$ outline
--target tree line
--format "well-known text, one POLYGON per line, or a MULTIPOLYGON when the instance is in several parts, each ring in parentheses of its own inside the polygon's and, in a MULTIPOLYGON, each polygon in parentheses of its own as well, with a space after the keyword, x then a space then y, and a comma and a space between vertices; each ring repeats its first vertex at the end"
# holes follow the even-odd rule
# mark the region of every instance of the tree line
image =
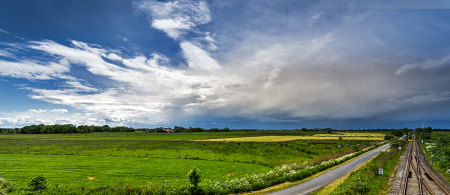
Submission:
MULTIPOLYGON (((48 125, 40 124, 38 125, 33 125, 25 126, 21 128, 0 128, 0 133, 8 133, 31 134, 72 134, 81 133, 104 132, 134 132, 138 131, 145 132, 164 132, 163 130, 169 129, 176 133, 181 133, 204 132, 229 132, 232 130, 230 128, 226 127, 222 129, 217 128, 207 129, 202 128, 198 127, 190 127, 188 128, 177 126, 173 128, 156 127, 158 128, 139 128, 127 127, 123 126, 111 127, 107 125, 99 126, 89 125, 91 126, 83 125, 78 126, 71 124, 67 124, 61 125, 57 124, 53 125, 48 125)), ((242 131, 255 131, 258 129, 239 129, 242 131)))
POLYGON ((37 125, 33 125, 25 126, 21 128, 16 128, 6 129, 4 128, 0 129, 0 132, 5 133, 9 133, 32 134, 70 134, 81 133, 104 132, 135 132, 135 129, 131 127, 118 126, 116 127, 110 127, 107 125, 100 126, 96 126, 90 125, 92 126, 82 125, 78 126, 71 124, 67 124, 61 125, 57 124, 53 125, 48 125, 41 124, 37 125))
MULTIPOLYGON (((104 132, 134 132, 138 131, 145 132, 167 132, 168 128, 170 132, 179 133, 208 132, 219 132, 242 131, 258 131, 258 129, 231 129, 227 127, 221 129, 217 128, 213 128, 207 129, 199 127, 185 127, 177 126, 166 128, 162 127, 152 128, 137 128, 121 126, 111 127, 107 125, 99 126, 89 125, 83 125, 77 126, 72 124, 68 124, 60 125, 59 124, 49 125, 40 124, 38 125, 33 125, 25 126, 21 128, 0 128, 0 133, 9 133, 32 134, 68 134, 81 133, 104 132)), ((393 136, 399 137, 406 134, 414 129, 402 128, 404 129, 351 129, 343 130, 345 129, 319 128, 300 128, 302 129, 285 130, 288 131, 302 131, 307 132, 311 131, 318 132, 324 132, 329 133, 343 131, 381 131, 388 132, 393 136)), ((415 130, 417 133, 426 135, 434 131, 449 131, 449 129, 432 129, 430 126, 425 128, 416 128, 415 130)))

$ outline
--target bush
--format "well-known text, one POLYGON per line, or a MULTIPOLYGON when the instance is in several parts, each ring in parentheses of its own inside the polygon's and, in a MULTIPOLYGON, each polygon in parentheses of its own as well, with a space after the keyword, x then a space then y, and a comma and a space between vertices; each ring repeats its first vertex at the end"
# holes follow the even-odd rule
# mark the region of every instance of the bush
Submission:
POLYGON ((397 140, 393 140, 391 143, 391 147, 396 148, 397 148, 405 143, 403 142, 405 141, 399 140, 395 139, 397 140))
POLYGON ((35 177, 30 181, 31 182, 27 185, 32 188, 33 191, 42 190, 42 189, 46 189, 47 187, 48 180, 46 179, 47 178, 41 175, 39 175, 35 177))
MULTIPOLYGON (((9 192, 10 192, 14 191, 15 187, 14 183, 11 182, 1 177, 0 178, 0 195, 3 195, 9 192)), ((3 174, 5 173, 0 173, 0 177, 3 174)))

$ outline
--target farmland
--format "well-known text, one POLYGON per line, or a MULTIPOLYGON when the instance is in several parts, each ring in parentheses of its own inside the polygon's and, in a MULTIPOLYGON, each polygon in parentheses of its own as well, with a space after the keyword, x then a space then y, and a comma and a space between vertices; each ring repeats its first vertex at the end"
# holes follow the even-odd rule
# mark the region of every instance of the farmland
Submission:
POLYGON ((72 189, 86 188, 93 189, 108 186, 143 186, 151 184, 174 186, 185 186, 189 184, 186 174, 191 168, 196 167, 202 170, 202 180, 223 181, 234 178, 240 178, 246 175, 257 173, 266 172, 284 164, 310 162, 314 164, 344 155, 374 144, 382 139, 384 134, 378 133, 335 133, 329 134, 314 132, 288 131, 252 131, 254 132, 180 133, 171 134, 138 132, 116 133, 61 134, 20 135, 14 134, 0 134, 0 172, 6 172, 1 176, 16 183, 19 189, 25 190, 30 179, 37 175, 45 175, 55 188, 56 184, 72 189), (344 147, 338 148, 338 143, 344 147))
POLYGON ((384 135, 379 133, 374 133, 370 134, 364 133, 338 133, 334 134, 317 134, 309 136, 268 136, 248 137, 228 138, 212 139, 198 140, 201 141, 219 141, 242 142, 288 142, 300 140, 339 140, 340 138, 343 140, 373 140, 377 141, 382 140, 384 135))

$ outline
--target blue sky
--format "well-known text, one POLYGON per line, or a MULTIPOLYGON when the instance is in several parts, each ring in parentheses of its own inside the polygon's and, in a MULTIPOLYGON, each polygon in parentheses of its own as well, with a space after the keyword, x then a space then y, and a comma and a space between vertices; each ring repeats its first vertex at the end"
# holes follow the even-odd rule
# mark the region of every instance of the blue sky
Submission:
POLYGON ((21 1, 0 1, 0 127, 17 127, 34 124, 119 125, 139 127, 175 126, 280 129, 327 127, 342 129, 421 127, 423 120, 429 127, 448 128, 450 123, 450 24, 450 1, 294 1, 267 1, 261 0, 239 1, 148 1, 99 0, 93 1, 25 0, 21 1))

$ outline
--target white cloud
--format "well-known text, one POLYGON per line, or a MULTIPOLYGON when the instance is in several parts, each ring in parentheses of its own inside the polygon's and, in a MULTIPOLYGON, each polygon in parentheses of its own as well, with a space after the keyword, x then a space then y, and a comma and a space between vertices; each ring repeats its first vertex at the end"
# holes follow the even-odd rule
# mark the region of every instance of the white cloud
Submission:
POLYGON ((117 123, 109 122, 104 120, 99 117, 95 117, 96 115, 88 112, 84 113, 70 113, 65 109, 42 110, 30 109, 30 110, 23 112, 0 113, 0 127, 9 127, 7 128, 16 127, 20 127, 28 125, 37 124, 44 124, 48 125, 55 124, 64 124, 87 125, 102 125, 106 124, 115 125, 124 125, 124 123, 117 123))
POLYGON ((218 48, 216 44, 215 45, 216 41, 212 36, 210 32, 206 32, 205 34, 204 41, 206 41, 208 44, 208 49, 212 51, 217 50, 218 48))
POLYGON ((7 57, 13 57, 14 55, 13 54, 9 52, 4 50, 0 50, 0 56, 7 57))
POLYGON ((56 62, 50 62, 40 63, 29 60, 24 60, 16 62, 12 62, 3 60, 0 60, 0 75, 12 77, 17 78, 25 78, 31 80, 48 80, 58 78, 65 78, 64 73, 68 72, 71 69, 66 65, 60 64, 56 62))
POLYGON ((129 39, 123 36, 119 36, 120 39, 124 42, 128 42, 129 40, 129 39))
MULTIPOLYGON (((32 91, 31 98, 45 101, 55 104, 70 106, 88 113, 96 113, 90 116, 111 120, 117 124, 131 121, 144 123, 164 121, 170 118, 171 113, 186 109, 191 113, 198 113, 197 109, 191 110, 188 105, 199 105, 203 107, 216 107, 224 102, 221 94, 230 93, 223 86, 234 84, 237 80, 232 81, 228 78, 221 78, 222 73, 216 72, 222 69, 218 64, 207 52, 188 42, 183 42, 183 47, 190 66, 181 69, 165 67, 169 60, 162 54, 154 53, 148 58, 142 55, 126 58, 114 51, 110 51, 97 46, 72 40, 73 46, 69 47, 50 41, 42 41, 38 42, 31 42, 30 48, 44 52, 48 55, 53 56, 65 67, 58 77, 66 80, 63 88, 55 89, 41 89, 34 87, 22 87, 32 91), (97 86, 93 86, 87 82, 72 76, 67 72, 72 64, 85 66, 86 70, 95 75, 107 76, 117 86, 122 87, 99 90, 97 86), (114 60, 111 62, 104 61, 105 59, 114 60), (114 63, 124 64, 121 66, 114 63)), ((25 63, 14 63, 16 70, 26 69, 30 73, 30 66, 25 63)), ((51 113, 56 111, 31 109, 30 113, 51 113)), ((28 75, 23 77, 32 80, 37 78, 44 79, 35 75, 28 75)), ((46 66, 37 66, 41 69, 46 66)), ((9 76, 18 76, 9 73, 9 76)), ((48 76, 44 78, 52 79, 48 76)), ((51 71, 59 70, 56 68, 51 71)))
POLYGON ((286 32, 265 22, 256 27, 243 20, 231 24, 244 23, 236 26, 228 24, 221 29, 206 33, 198 31, 197 26, 211 21, 211 15, 204 2, 176 1, 163 3, 154 1, 141 1, 139 5, 141 10, 149 11, 152 26, 165 32, 171 37, 180 41, 181 52, 188 65, 173 66, 166 56, 160 53, 154 53, 149 56, 141 54, 129 57, 117 51, 74 40, 70 47, 51 41, 30 42, 29 48, 53 57, 55 62, 45 62, 26 60, 15 62, 8 66, 0 66, 0 74, 4 76, 32 79, 65 79, 60 89, 29 87, 31 98, 77 109, 78 113, 37 110, 31 110, 11 116, 22 116, 13 118, 1 118, 2 124, 11 123, 46 121, 56 122, 54 115, 61 113, 60 121, 75 121, 82 124, 132 124, 136 123, 149 124, 171 123, 197 117, 201 120, 216 117, 247 118, 268 121, 297 121, 310 118, 344 120, 379 116, 384 113, 430 102, 447 102, 449 94, 440 90, 421 92, 425 87, 433 85, 408 82, 406 73, 413 70, 436 69, 447 66, 450 61, 450 57, 418 63, 404 63, 390 48, 397 44, 374 33, 381 27, 367 25, 366 21, 373 18, 371 14, 344 16, 342 20, 336 19, 326 25, 313 25, 327 28, 308 31, 307 26, 323 18, 323 11, 303 19, 301 25, 297 25, 298 18, 279 20, 275 14, 269 18, 289 27, 286 32), (86 74, 99 79, 91 83, 76 77, 69 70, 71 65, 86 70, 86 74), (189 39, 180 35, 187 31, 197 33, 198 38, 189 39), (224 50, 217 50, 216 43, 224 50), (108 83, 106 87, 97 83, 108 83), (405 77, 395 76, 394 72, 405 77), (57 69, 50 68, 53 63, 57 69), (406 64, 400 68, 397 64, 406 64), (432 93, 427 96, 420 93, 432 93))
MULTIPOLYGON (((377 98, 385 95, 368 90, 364 93, 352 95, 352 89, 359 90, 373 88, 374 82, 368 82, 353 84, 353 88, 349 89, 345 78, 359 79, 363 77, 368 81, 376 76, 364 75, 364 69, 341 65, 347 62, 339 53, 324 57, 322 52, 329 49, 334 44, 335 36, 328 34, 314 39, 296 42, 280 43, 258 48, 254 54, 222 67, 210 54, 193 43, 186 41, 182 41, 180 45, 189 67, 178 68, 163 65, 169 62, 165 56, 155 53, 148 57, 140 55, 129 58, 123 57, 120 53, 77 41, 72 41, 73 46, 69 47, 50 41, 32 42, 31 48, 44 52, 66 65, 75 64, 84 66, 91 74, 105 76, 118 87, 101 90, 97 87, 76 78, 68 79, 63 89, 41 89, 34 87, 25 88, 32 91, 31 98, 48 102, 53 104, 69 106, 89 114, 89 119, 80 117, 76 119, 86 122, 94 118, 98 121, 109 121, 113 124, 139 123, 154 124, 164 121, 173 121, 180 117, 191 117, 200 116, 213 112, 220 116, 255 116, 278 113, 288 113, 290 117, 325 116, 340 118, 359 116, 362 109, 367 110, 368 114, 379 112, 364 107, 367 102, 357 100, 363 97, 377 98), (329 62, 340 63, 339 68, 335 67, 329 62), (348 68, 349 72, 338 72, 342 68, 348 68), (295 62, 308 62, 300 66, 295 62), (113 60, 108 63, 105 59, 113 60), (346 110, 345 114, 339 111, 346 110)), ((56 113, 58 111, 30 110, 31 113, 56 113)), ((23 68, 23 64, 16 65, 23 68)), ((68 115, 67 119, 75 115, 68 115)))
POLYGON ((308 24, 311 25, 312 25, 318 21, 324 14, 324 12, 322 11, 320 12, 319 12, 309 18, 308 19, 308 24))
POLYGON ((53 109, 48 112, 57 113, 66 113, 69 111, 65 109, 53 109))
POLYGON ((187 41, 183 41, 180 45, 183 51, 183 53, 190 67, 197 70, 205 71, 209 72, 220 71, 221 69, 220 65, 212 58, 210 56, 208 53, 197 46, 187 41))
POLYGON ((9 32, 5 30, 1 29, 0 28, 0 32, 7 34, 9 34, 9 32))
POLYGON ((202 1, 198 2, 185 0, 177 0, 179 1, 166 2, 166 3, 154 1, 142 1, 138 3, 138 8, 147 12, 151 18, 152 27, 163 31, 167 33, 171 38, 177 39, 184 30, 190 30, 196 26, 210 22, 211 20, 210 12, 206 2, 202 1))
POLYGON ((40 113, 47 112, 47 111, 45 108, 44 110, 40 109, 39 110, 33 109, 29 109, 30 112, 40 113))
POLYGON ((68 81, 65 83, 69 86, 68 87, 76 91, 85 92, 94 92, 98 91, 98 89, 88 86, 87 86, 83 84, 78 81, 68 81))
POLYGON ((66 113, 69 111, 65 109, 54 109, 50 110, 44 109, 29 109, 29 112, 38 113, 48 113, 46 112, 51 113, 66 113))

